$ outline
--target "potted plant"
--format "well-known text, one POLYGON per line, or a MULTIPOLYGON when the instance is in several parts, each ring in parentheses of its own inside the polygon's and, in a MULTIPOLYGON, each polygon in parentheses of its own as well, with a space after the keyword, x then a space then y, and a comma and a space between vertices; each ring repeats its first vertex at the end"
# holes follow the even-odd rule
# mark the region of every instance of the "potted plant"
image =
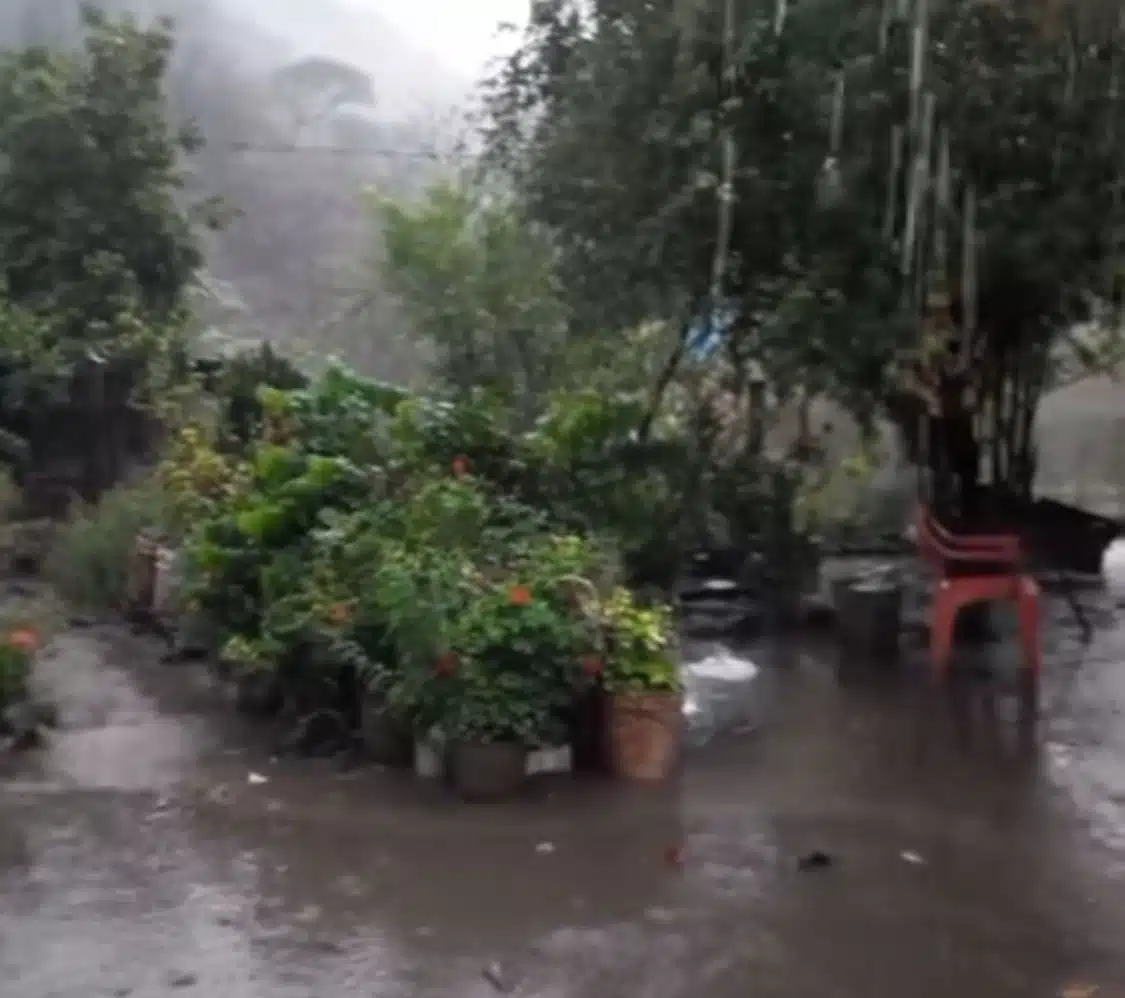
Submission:
POLYGON ((533 679, 499 671, 486 662, 469 660, 460 663, 456 692, 450 697, 441 727, 446 739, 446 763, 449 782, 457 794, 470 799, 493 798, 512 794, 522 787, 527 773, 527 759, 531 747, 542 742, 542 734, 550 722, 550 711, 533 679))
POLYGON ((234 691, 234 706, 239 712, 258 717, 271 717, 279 711, 283 703, 283 693, 274 661, 263 643, 236 635, 225 643, 220 657, 229 664, 234 691))
POLYGON ((467 798, 492 797, 515 792, 525 780, 529 750, 562 743, 564 736, 561 720, 574 693, 578 626, 571 609, 547 592, 538 595, 530 586, 489 582, 480 576, 474 596, 462 608, 452 625, 450 649, 440 658, 436 672, 444 683, 440 727, 445 735, 448 775, 453 788, 467 798))
POLYGON ((682 684, 672 642, 673 626, 670 609, 664 606, 641 606, 627 589, 617 588, 601 609, 607 643, 602 678, 606 693, 606 736, 611 774, 635 780, 659 780, 667 778, 677 767, 682 739, 682 684))
POLYGON ((30 694, 30 681, 33 661, 38 645, 38 635, 33 629, 24 627, 14 630, 0 645, 0 711, 27 700, 30 694))

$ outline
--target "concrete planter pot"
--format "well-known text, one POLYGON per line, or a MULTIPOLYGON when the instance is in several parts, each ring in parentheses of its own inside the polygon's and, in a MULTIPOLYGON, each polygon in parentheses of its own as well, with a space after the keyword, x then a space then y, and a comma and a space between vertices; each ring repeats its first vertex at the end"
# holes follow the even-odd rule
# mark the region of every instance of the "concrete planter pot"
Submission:
POLYGON ((444 735, 439 728, 435 728, 423 736, 415 738, 413 755, 413 766, 416 777, 426 780, 438 780, 445 779, 447 772, 446 743, 444 735))
POLYGON ((526 763, 526 772, 527 776, 568 774, 574 771, 574 762, 573 751, 570 745, 550 746, 532 750, 527 754, 526 763))
MULTIPOLYGON (((451 746, 447 746, 439 730, 435 729, 426 738, 417 740, 413 747, 414 774, 421 779, 451 781, 451 746)), ((525 751, 525 776, 570 774, 578 767, 574 750, 571 745, 545 747, 525 751)))
POLYGON ((361 710, 361 736, 365 752, 370 760, 379 765, 404 769, 409 768, 414 760, 415 750, 413 738, 408 728, 388 712, 381 698, 369 695, 364 700, 361 710))

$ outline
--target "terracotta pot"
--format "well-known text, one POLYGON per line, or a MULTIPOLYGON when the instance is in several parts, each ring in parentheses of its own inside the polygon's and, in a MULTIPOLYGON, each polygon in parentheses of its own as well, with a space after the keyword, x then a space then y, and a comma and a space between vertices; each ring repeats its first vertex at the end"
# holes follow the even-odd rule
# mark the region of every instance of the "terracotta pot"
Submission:
POLYGON ((612 693, 607 699, 607 728, 610 770, 613 775, 632 780, 657 781, 668 778, 676 769, 679 761, 683 729, 682 696, 679 692, 612 693))
POLYGON ((376 764, 391 767, 406 768, 412 765, 414 754, 414 742, 410 730, 388 713, 385 704, 378 698, 369 696, 363 701, 361 723, 361 735, 367 756, 376 764))
POLYGON ((152 613, 155 594, 157 568, 158 544, 147 534, 141 532, 136 539, 130 555, 127 573, 126 594, 126 611, 133 615, 148 615, 152 613))
POLYGON ((154 554, 152 609, 154 614, 158 619, 170 622, 177 620, 183 613, 183 603, 182 599, 183 583, 182 563, 180 554, 176 549, 157 544, 154 554))
POLYGON ((525 746, 513 743, 487 743, 455 742, 449 746, 447 759, 450 784, 457 793, 468 799, 489 799, 513 795, 525 784, 528 752, 525 746))

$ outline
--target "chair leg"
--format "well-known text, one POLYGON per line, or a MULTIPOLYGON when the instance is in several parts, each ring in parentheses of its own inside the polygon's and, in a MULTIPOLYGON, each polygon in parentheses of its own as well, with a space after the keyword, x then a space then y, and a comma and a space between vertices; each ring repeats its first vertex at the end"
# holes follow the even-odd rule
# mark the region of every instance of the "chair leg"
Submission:
POLYGON ((957 619, 960 609, 957 593, 948 581, 943 581, 938 584, 933 601, 930 638, 931 648, 931 662, 934 678, 942 682, 947 678, 952 654, 957 619))
POLYGON ((1041 646, 1040 641, 1041 619, 1041 603, 1039 586, 1032 578, 1025 576, 1019 579, 1017 601, 1021 641, 1023 648, 1026 668, 1031 679, 1037 683, 1041 668, 1041 646))

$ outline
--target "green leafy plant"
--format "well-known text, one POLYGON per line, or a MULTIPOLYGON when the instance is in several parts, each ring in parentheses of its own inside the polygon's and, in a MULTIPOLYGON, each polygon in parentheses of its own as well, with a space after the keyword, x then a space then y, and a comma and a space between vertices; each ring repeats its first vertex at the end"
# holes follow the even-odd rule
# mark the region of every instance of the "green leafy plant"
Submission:
POLYGON ((165 499, 164 525, 175 538, 183 538, 199 523, 216 511, 221 503, 237 489, 240 465, 211 445, 201 427, 188 424, 173 437, 157 470, 158 481, 165 499))
POLYGON ((440 723, 447 736, 456 740, 493 742, 510 741, 529 746, 558 742, 562 735, 560 718, 570 702, 579 677, 579 651, 585 640, 579 613, 559 599, 524 584, 494 583, 478 578, 472 597, 461 609, 453 625, 447 662, 443 712, 440 723))
POLYGON ((334 510, 346 512, 358 508, 371 493, 363 471, 344 458, 302 454, 296 448, 266 444, 257 450, 244 486, 233 493, 193 535, 187 549, 192 568, 191 595, 198 606, 224 634, 259 635, 264 609, 263 576, 277 559, 283 559, 297 577, 303 572, 302 558, 311 555, 316 527, 334 510))
POLYGON ((220 657, 232 667, 236 677, 273 672, 276 668, 276 661, 271 649, 265 641, 254 640, 241 635, 236 635, 225 641, 220 650, 220 657))
POLYGON ((602 676, 605 688, 611 693, 677 692, 683 687, 674 651, 674 626, 670 608, 663 606, 642 606, 627 589, 617 588, 602 607, 602 624, 605 629, 606 648, 602 676))
POLYGON ((544 698, 541 685, 533 678, 519 673, 499 670, 485 660, 470 659, 462 663, 459 673, 451 682, 440 721, 442 732, 449 741, 468 743, 510 743, 533 747, 557 741, 561 733, 551 701, 544 698))
POLYGON ((215 391, 220 408, 218 434, 222 448, 229 452, 244 453, 262 437, 266 410, 262 400, 263 388, 286 392, 293 392, 307 388, 308 379, 294 364, 276 352, 270 344, 266 343, 256 349, 244 351, 224 361, 215 391))

